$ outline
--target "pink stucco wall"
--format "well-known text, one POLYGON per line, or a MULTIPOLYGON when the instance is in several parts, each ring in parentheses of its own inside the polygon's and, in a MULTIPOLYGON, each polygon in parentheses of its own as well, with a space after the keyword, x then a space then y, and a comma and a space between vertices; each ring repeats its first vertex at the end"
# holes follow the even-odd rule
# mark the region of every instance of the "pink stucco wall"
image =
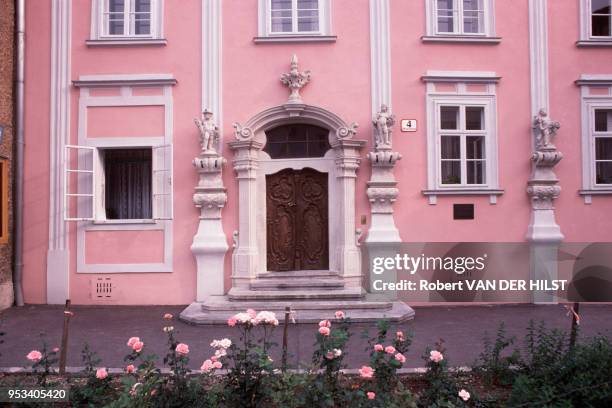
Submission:
MULTIPOLYGON (((404 241, 524 241, 531 208, 524 188, 531 172, 529 43, 528 0, 496 1, 496 34, 502 38, 501 44, 424 44, 420 37, 425 34, 424 1, 390 0, 392 106, 397 118, 415 118, 420 122, 417 133, 395 132, 394 148, 404 156, 395 170, 400 192, 396 206, 396 223, 404 241), (494 71, 502 78, 497 85, 497 121, 500 188, 506 191, 493 206, 487 197, 438 197, 437 205, 429 205, 421 191, 427 188, 426 86, 420 78, 428 70, 494 71), (453 221, 453 203, 475 203, 475 221, 453 221)), ((356 196, 356 220, 371 212, 364 189, 371 173, 365 154, 371 147, 371 96, 369 0, 332 0, 333 34, 339 37, 334 43, 253 43, 253 37, 257 35, 257 1, 222 0, 222 66, 223 136, 226 142, 233 139, 233 121, 243 123, 263 109, 285 103, 288 93, 279 80, 279 75, 287 71, 291 54, 298 54, 301 68, 312 70, 312 81, 301 93, 306 103, 330 110, 346 121, 360 123, 357 138, 368 141, 358 174, 356 196)), ((114 304, 187 304, 195 299, 196 269, 190 246, 197 228, 198 212, 190 199, 198 179, 190 162, 199 150, 193 118, 198 116, 201 104, 201 0, 181 0, 180 8, 165 0, 164 21, 166 46, 106 47, 87 47, 91 22, 91 1, 72 1, 72 79, 91 74, 172 74, 179 82, 173 87, 174 217, 172 224, 173 272, 112 273, 119 294, 114 304)), ((564 190, 556 205, 558 222, 569 241, 607 241, 611 239, 609 213, 612 197, 595 197, 591 206, 576 194, 581 187, 580 102, 579 89, 573 82, 582 74, 609 73, 612 60, 609 49, 579 49, 574 46, 579 34, 577 2, 568 1, 561 7, 549 7, 551 115, 562 123, 557 146, 566 156, 556 170, 564 190)), ((50 2, 27 2, 26 122, 24 295, 27 303, 45 303, 49 212, 49 188, 50 2)), ((141 256, 152 250, 154 260, 163 254, 159 233, 123 232, 116 234, 98 232, 87 238, 86 262, 150 262, 141 256), (128 251, 123 256, 112 258, 118 250, 128 251)), ((163 118, 158 107, 90 108, 88 130, 90 136, 156 135, 163 131, 163 118)), ((76 263, 76 226, 70 223, 70 292, 73 303, 90 304, 90 279, 98 274, 78 273, 76 263)), ((232 152, 225 146, 224 156, 230 160, 223 176, 229 199, 223 213, 223 227, 229 242, 238 221, 237 183, 231 165, 232 152)), ((79 90, 74 87, 71 97, 70 126, 72 143, 77 144, 79 90)), ((119 88, 92 90, 92 96, 117 96, 119 88)), ((231 249, 225 257, 226 290, 230 287, 231 249)), ((160 89, 144 88, 134 90, 137 95, 160 95, 160 89)))

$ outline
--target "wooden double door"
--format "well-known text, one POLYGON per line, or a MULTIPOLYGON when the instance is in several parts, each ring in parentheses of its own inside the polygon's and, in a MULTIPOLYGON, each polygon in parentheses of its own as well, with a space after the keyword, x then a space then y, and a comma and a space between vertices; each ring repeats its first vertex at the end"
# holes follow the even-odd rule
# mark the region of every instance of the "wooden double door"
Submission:
POLYGON ((274 174, 266 176, 267 252, 267 271, 314 270, 328 270, 329 258, 328 221, 328 175, 309 168, 300 170, 286 169, 274 174))

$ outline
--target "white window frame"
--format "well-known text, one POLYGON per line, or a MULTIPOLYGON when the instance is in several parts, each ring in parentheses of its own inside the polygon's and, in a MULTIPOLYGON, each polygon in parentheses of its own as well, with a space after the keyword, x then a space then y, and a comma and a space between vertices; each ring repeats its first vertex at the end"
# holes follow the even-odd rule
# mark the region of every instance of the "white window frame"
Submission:
POLYGON ((118 41, 123 43, 127 40, 142 41, 148 41, 163 39, 163 18, 164 0, 151 0, 151 21, 150 25, 151 29, 149 34, 133 34, 131 26, 130 11, 132 7, 132 0, 125 0, 124 17, 124 33, 119 35, 107 34, 107 28, 104 22, 105 18, 105 11, 108 0, 92 0, 92 13, 91 20, 92 24, 91 28, 90 39, 96 41, 118 41))
MULTIPOLYGON (((592 195, 612 195, 612 184, 600 184, 596 183, 595 139, 595 111, 598 109, 612 109, 612 75, 582 75, 580 79, 576 81, 577 85, 581 86, 581 131, 582 135, 581 139, 582 151, 582 188, 578 193, 584 197, 585 204, 592 204, 592 195), (590 90, 594 87, 601 90, 607 90, 607 94, 591 94, 590 90)), ((612 130, 608 134, 612 135, 612 130)))
POLYGON ((292 32, 272 32, 271 21, 271 0, 258 0, 258 37, 255 39, 265 40, 265 37, 278 40, 284 38, 289 39, 300 39, 304 40, 311 39, 315 41, 323 39, 326 40, 333 40, 331 33, 331 0, 319 0, 319 31, 303 32, 297 31, 297 0, 292 0, 292 32))
POLYGON ((592 0, 578 0, 580 4, 581 26, 581 33, 580 40, 577 45, 584 45, 582 46, 591 45, 612 45, 612 35, 608 36, 592 36, 592 0))
POLYGON ((495 0, 483 0, 483 32, 479 33, 472 33, 464 32, 463 11, 463 0, 453 0, 453 8, 455 15, 453 32, 439 32, 437 19, 438 15, 437 0, 425 0, 426 20, 426 36, 422 39, 434 41, 436 37, 443 38, 468 39, 472 39, 476 41, 483 38, 494 38, 496 43, 500 40, 495 36, 495 0))
POLYGON ((427 83, 427 139, 428 161, 428 182, 427 189, 423 190, 423 194, 428 196, 430 205, 437 204, 437 195, 489 195, 490 204, 495 204, 499 195, 504 193, 499 187, 498 166, 498 153, 496 83, 500 79, 493 72, 429 71, 422 79, 427 83), (461 135, 462 184, 442 184, 441 179, 441 144, 440 135, 461 135), (484 130, 468 131, 460 130, 465 127, 461 123, 465 121, 464 114, 460 113, 460 119, 459 130, 455 131, 446 129, 440 129, 440 106, 460 106, 460 112, 468 106, 484 106, 484 130), (464 137, 471 135, 485 135, 485 184, 467 184, 467 174, 464 162, 466 155, 464 137), (454 91, 439 91, 435 88, 437 84, 454 84, 454 91), (484 87, 484 91, 471 91, 470 84, 476 84, 480 87, 484 87))

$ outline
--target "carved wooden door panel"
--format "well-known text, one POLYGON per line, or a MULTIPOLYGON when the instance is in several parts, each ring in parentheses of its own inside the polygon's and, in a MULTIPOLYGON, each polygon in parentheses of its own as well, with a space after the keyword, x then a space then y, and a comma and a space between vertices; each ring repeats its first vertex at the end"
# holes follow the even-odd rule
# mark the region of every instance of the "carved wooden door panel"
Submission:
POLYGON ((305 270, 327 269, 329 256, 328 239, 328 190, 327 175, 311 169, 297 170, 286 169, 275 174, 266 176, 267 194, 267 270, 272 271, 305 270))

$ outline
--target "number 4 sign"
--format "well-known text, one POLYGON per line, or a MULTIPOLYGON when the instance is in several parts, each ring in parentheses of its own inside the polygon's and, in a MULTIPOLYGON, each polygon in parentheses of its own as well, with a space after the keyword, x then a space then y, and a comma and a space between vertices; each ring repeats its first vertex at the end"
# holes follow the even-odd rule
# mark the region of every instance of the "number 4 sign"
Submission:
POLYGON ((401 131, 404 132, 416 132, 417 130, 417 120, 415 119, 402 119, 401 122, 401 131))

